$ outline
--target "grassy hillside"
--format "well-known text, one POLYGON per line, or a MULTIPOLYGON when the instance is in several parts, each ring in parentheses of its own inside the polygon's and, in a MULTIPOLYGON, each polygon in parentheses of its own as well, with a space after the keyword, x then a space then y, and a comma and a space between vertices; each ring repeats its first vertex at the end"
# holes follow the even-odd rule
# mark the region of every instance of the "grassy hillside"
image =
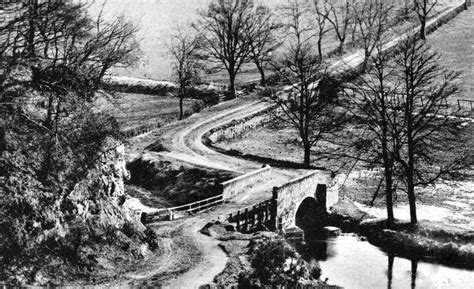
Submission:
MULTIPOLYGON (((452 103, 455 104, 457 99, 466 99, 474 101, 474 19, 474 6, 468 10, 463 12, 453 19, 428 36, 428 42, 433 49, 441 53, 445 65, 452 69, 462 72, 462 79, 463 83, 461 93, 455 98, 453 98, 452 103)), ((464 106, 467 107, 468 103, 464 103, 464 106)))

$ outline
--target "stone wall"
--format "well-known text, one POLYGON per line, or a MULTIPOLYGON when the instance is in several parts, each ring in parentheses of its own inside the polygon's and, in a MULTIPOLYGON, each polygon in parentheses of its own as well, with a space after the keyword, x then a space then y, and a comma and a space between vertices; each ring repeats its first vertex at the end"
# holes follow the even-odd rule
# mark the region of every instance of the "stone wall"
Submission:
POLYGON ((439 27, 450 20, 455 17, 460 13, 465 10, 470 6, 470 1, 466 1, 466 2, 458 4, 458 6, 452 8, 444 12, 440 15, 434 19, 428 20, 426 26, 426 32, 427 34, 431 33, 437 29, 439 27))
POLYGON ((222 183, 223 189, 223 196, 224 200, 228 199, 245 191, 265 180, 271 175, 271 167, 267 165, 264 168, 248 173, 227 181, 222 183))
POLYGON ((256 112, 241 119, 228 121, 210 130, 203 135, 204 143, 208 142, 215 143, 220 141, 227 140, 234 138, 254 129, 257 127, 269 122, 271 118, 270 112, 275 108, 270 106, 256 112))
MULTIPOLYGON (((308 197, 316 198, 315 194, 318 184, 327 184, 330 177, 329 172, 323 171, 315 171, 303 176, 292 180, 278 187, 274 187, 274 194, 276 193, 278 198, 277 213, 277 221, 281 221, 281 229, 286 230, 295 226, 295 218, 296 212, 301 202, 308 197)), ((328 190, 326 198, 331 203, 338 199, 337 190, 328 190)), ((328 208, 328 202, 326 201, 326 208, 328 208)))
POLYGON ((177 88, 175 84, 171 82, 167 81, 160 81, 149 79, 136 78, 121 76, 105 76, 102 85, 106 88, 110 90, 127 93, 139 93, 157 95, 165 95, 170 92, 175 92, 177 88))

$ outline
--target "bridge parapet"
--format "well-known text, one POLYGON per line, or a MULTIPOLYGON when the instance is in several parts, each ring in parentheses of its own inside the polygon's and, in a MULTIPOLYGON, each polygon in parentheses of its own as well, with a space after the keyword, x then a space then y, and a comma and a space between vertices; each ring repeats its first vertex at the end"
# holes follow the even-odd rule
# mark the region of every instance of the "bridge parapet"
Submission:
POLYGON ((254 186, 260 182, 265 181, 271 174, 272 169, 269 165, 265 165, 264 167, 258 170, 239 176, 235 178, 222 183, 223 189, 223 198, 227 200, 228 199, 234 196, 244 192, 254 186))

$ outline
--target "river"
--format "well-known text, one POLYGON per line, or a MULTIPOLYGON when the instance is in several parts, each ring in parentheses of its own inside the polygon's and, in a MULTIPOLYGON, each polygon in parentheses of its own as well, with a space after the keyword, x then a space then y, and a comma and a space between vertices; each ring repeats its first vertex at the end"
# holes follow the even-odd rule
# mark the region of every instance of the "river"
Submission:
POLYGON ((327 283, 334 284, 348 288, 418 288, 473 288, 474 280, 474 271, 460 269, 418 260, 412 260, 389 254, 372 245, 368 242, 354 234, 343 234, 339 236, 334 236, 323 239, 314 238, 299 250, 307 261, 317 260, 320 264, 322 280, 328 279, 327 283))

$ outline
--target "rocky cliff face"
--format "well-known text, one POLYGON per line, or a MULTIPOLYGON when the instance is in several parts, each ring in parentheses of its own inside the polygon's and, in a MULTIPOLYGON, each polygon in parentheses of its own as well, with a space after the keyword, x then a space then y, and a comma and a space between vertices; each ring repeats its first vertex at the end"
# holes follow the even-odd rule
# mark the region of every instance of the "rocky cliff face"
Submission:
POLYGON ((35 212, 31 212, 27 215, 30 220, 31 225, 21 227, 27 240, 22 248, 17 254, 0 260, 4 263, 0 268, 0 284, 4 283, 13 285, 54 285, 75 283, 74 280, 87 278, 98 274, 106 268, 113 267, 117 258, 125 262, 130 262, 138 258, 144 258, 157 247, 153 232, 142 224, 139 215, 124 204, 127 197, 124 190, 124 180, 129 179, 131 174, 125 169, 124 147, 122 143, 108 138, 100 152, 100 159, 94 167, 88 173, 86 177, 75 185, 72 191, 61 196, 49 206, 42 206, 31 207, 35 212), (22 228, 31 228, 26 230, 22 228))
POLYGON ((124 187, 124 180, 130 179, 130 174, 126 168, 124 154, 125 152, 124 145, 116 141, 109 139, 105 144, 101 152, 101 156, 100 160, 94 169, 90 171, 86 179, 77 184, 74 189, 64 200, 67 205, 72 206, 69 217, 74 217, 86 220, 97 213, 103 213, 104 205, 114 207, 122 210, 121 205, 126 197, 124 187))

